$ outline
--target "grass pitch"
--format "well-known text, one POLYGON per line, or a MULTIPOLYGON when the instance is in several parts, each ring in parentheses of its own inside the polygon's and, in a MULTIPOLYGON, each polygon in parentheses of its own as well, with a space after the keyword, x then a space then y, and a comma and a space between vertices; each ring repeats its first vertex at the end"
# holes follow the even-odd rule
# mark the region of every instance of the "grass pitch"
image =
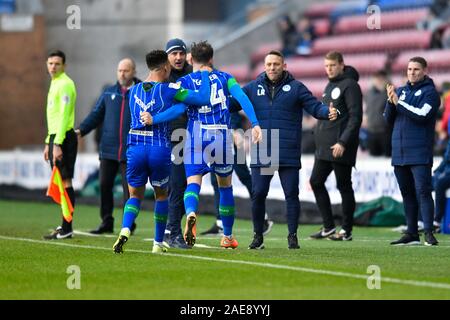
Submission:
MULTIPOLYGON (((287 250, 287 225, 277 223, 265 240, 266 249, 260 251, 246 249, 252 238, 252 225, 250 221, 236 220, 234 232, 240 244, 236 250, 224 250, 219 247, 220 237, 197 237, 198 246, 190 250, 170 249, 169 254, 159 255, 151 254, 153 231, 153 218, 148 211, 142 211, 136 222, 139 227, 124 248, 125 252, 121 255, 112 254, 112 246, 120 229, 121 211, 116 209, 116 234, 96 237, 80 234, 69 240, 45 241, 41 238, 60 222, 58 205, 52 204, 0 201, 0 243, 2 250, 0 257, 0 299, 215 299, 219 300, 244 299, 450 299, 450 236, 438 234, 439 246, 390 247, 389 242, 401 236, 387 228, 354 228, 354 241, 338 243, 326 240, 315 241, 307 239, 308 235, 317 230, 319 226, 299 226, 300 250, 287 250), (71 265, 80 270, 80 289, 68 289, 67 283, 72 281, 71 265), (370 265, 380 269, 381 280, 379 289, 368 289, 368 283, 376 287, 377 283, 370 265)), ((75 210, 74 227, 76 231, 87 232, 99 224, 99 207, 78 205, 75 210)), ((210 216, 199 216, 197 229, 199 233, 212 225, 214 218, 210 216)))

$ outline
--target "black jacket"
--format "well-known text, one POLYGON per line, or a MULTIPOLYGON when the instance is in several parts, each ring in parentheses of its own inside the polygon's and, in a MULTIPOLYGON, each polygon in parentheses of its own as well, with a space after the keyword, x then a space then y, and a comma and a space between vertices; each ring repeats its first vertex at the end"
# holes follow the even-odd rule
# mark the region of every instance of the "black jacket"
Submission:
MULTIPOLYGON (((169 81, 172 82, 177 82, 179 78, 180 78, 192 72, 193 71, 192 66, 187 63, 186 62, 183 68, 183 69, 179 71, 175 69, 172 69, 172 70, 169 77, 169 81)), ((177 129, 186 129, 187 127, 187 116, 185 112, 183 115, 182 115, 178 118, 170 122, 170 135, 172 135, 172 132, 177 129)), ((178 141, 171 141, 174 143, 180 142, 178 141)))
POLYGON ((362 93, 360 87, 357 82, 359 79, 359 73, 351 66, 345 66, 343 74, 340 75, 333 79, 330 79, 324 91, 322 102, 328 106, 332 101, 334 106, 341 113, 336 121, 327 121, 319 120, 315 130, 315 137, 316 149, 315 156, 317 159, 336 162, 354 166, 356 161, 356 157, 359 141, 359 132, 362 120, 362 93), (345 148, 344 155, 340 158, 334 158, 330 147, 337 143, 342 144, 345 148))
MULTIPOLYGON (((79 127, 82 136, 86 135, 92 130, 103 124, 99 149, 99 155, 100 159, 106 159, 126 162, 126 152, 127 138, 130 127, 131 119, 129 105, 129 89, 125 92, 121 90, 121 86, 117 81, 116 84, 105 89, 98 100, 95 106, 87 117, 83 121, 79 127)), ((134 84, 141 82, 138 78, 134 78, 134 84)))

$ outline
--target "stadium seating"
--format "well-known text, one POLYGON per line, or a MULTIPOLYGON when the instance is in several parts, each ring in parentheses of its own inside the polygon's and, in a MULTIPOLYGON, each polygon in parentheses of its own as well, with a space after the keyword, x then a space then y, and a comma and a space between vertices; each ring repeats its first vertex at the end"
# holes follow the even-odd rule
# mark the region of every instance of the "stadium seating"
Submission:
POLYGON ((314 3, 305 10, 304 15, 310 18, 328 18, 330 14, 335 8, 338 4, 338 2, 321 2, 317 3, 314 3))
POLYGON ((0 14, 11 14, 15 12, 15 0, 0 0, 0 14))
POLYGON ((406 70, 408 63, 410 58, 416 56, 421 56, 427 60, 429 70, 432 71, 437 69, 439 70, 446 69, 450 70, 450 48, 445 50, 413 51, 407 51, 400 53, 396 60, 392 65, 392 71, 397 72, 406 70))
MULTIPOLYGON (((409 59, 413 56, 423 56, 428 62, 430 75, 434 80, 436 85, 439 89, 444 81, 450 81, 450 49, 440 50, 434 49, 430 51, 431 31, 416 30, 417 22, 426 18, 433 0, 383 0, 369 1, 381 8, 381 30, 368 30, 367 23, 368 14, 366 12, 368 1, 364 0, 314 3, 307 8, 303 15, 310 17, 318 36, 313 45, 311 56, 305 57, 290 57, 286 59, 288 69, 295 77, 306 85, 316 97, 321 98, 322 93, 328 81, 324 70, 323 61, 324 54, 333 50, 343 52, 345 64, 354 66, 360 74, 359 83, 363 92, 370 88, 371 80, 371 74, 378 70, 384 69, 393 73, 392 82, 397 86, 403 85, 406 81, 405 73, 409 59)), ((255 79, 260 73, 264 71, 263 58, 271 50, 281 50, 280 42, 272 42, 264 44, 256 49, 251 56, 253 69, 247 71, 251 79, 255 79)))
POLYGON ((238 64, 234 65, 230 65, 221 67, 220 70, 229 73, 234 76, 237 81, 242 84, 248 81, 250 77, 250 70, 248 64, 238 64))
MULTIPOLYGON (((326 76, 324 69, 324 61, 323 56, 316 56, 318 57, 304 58, 291 58, 286 60, 289 71, 296 77, 321 77, 326 76)), ((377 53, 375 54, 358 54, 352 55, 350 54, 345 56, 345 63, 356 68, 360 74, 371 74, 375 71, 381 69, 385 69, 387 61, 387 55, 384 53, 377 53)))
POLYGON ((329 20, 326 18, 323 18, 319 19, 311 20, 311 22, 314 27, 314 29, 316 36, 321 37, 328 35, 330 32, 331 25, 329 20))
MULTIPOLYGON (((380 18, 381 26, 380 26, 383 31, 397 29, 415 28, 417 22, 427 17, 428 9, 424 8, 420 8, 422 9, 397 11, 391 12, 382 12, 380 18)), ((357 15, 353 16, 349 16, 339 19, 333 29, 335 34, 353 33, 360 32, 367 32, 368 28, 367 23, 368 19, 368 15, 357 15)))
POLYGON ((433 0, 410 0, 406 1, 402 0, 378 0, 375 4, 379 6, 382 12, 383 11, 394 10, 398 10, 414 8, 428 7, 433 4, 433 0))
POLYGON ((278 42, 270 42, 272 43, 267 43, 260 46, 251 54, 251 61, 254 65, 255 64, 263 60, 266 54, 272 50, 281 50, 281 44, 278 42))
POLYGON ((313 55, 320 55, 332 50, 336 50, 345 53, 373 52, 377 52, 381 51, 386 52, 397 52, 409 49, 424 49, 429 47, 431 39, 431 32, 412 29, 407 30, 384 32, 367 32, 362 34, 333 36, 317 39, 313 45, 313 55))
POLYGON ((338 4, 331 12, 329 16, 332 21, 335 21, 341 17, 351 15, 359 14, 361 15, 365 13, 369 4, 367 0, 351 0, 347 1, 343 1, 338 4))

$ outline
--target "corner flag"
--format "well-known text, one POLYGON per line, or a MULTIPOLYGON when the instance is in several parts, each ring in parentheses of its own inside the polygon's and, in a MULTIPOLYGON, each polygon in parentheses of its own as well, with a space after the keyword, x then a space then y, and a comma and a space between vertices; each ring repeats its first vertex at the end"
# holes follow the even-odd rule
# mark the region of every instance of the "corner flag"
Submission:
POLYGON ((62 211, 63 216, 66 221, 70 223, 72 220, 72 214, 74 210, 69 197, 66 190, 65 190, 60 172, 56 165, 53 169, 46 195, 51 197, 57 203, 61 205, 62 211))

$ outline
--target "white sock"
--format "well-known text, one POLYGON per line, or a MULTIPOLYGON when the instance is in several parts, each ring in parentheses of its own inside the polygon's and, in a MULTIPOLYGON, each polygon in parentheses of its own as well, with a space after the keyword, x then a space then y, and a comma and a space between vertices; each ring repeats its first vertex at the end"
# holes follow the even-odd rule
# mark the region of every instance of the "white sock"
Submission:
POLYGON ((219 228, 223 228, 223 225, 222 220, 217 219, 216 222, 216 224, 219 228))
POLYGON ((269 220, 269 218, 267 213, 266 211, 264 219, 267 220, 269 220))

